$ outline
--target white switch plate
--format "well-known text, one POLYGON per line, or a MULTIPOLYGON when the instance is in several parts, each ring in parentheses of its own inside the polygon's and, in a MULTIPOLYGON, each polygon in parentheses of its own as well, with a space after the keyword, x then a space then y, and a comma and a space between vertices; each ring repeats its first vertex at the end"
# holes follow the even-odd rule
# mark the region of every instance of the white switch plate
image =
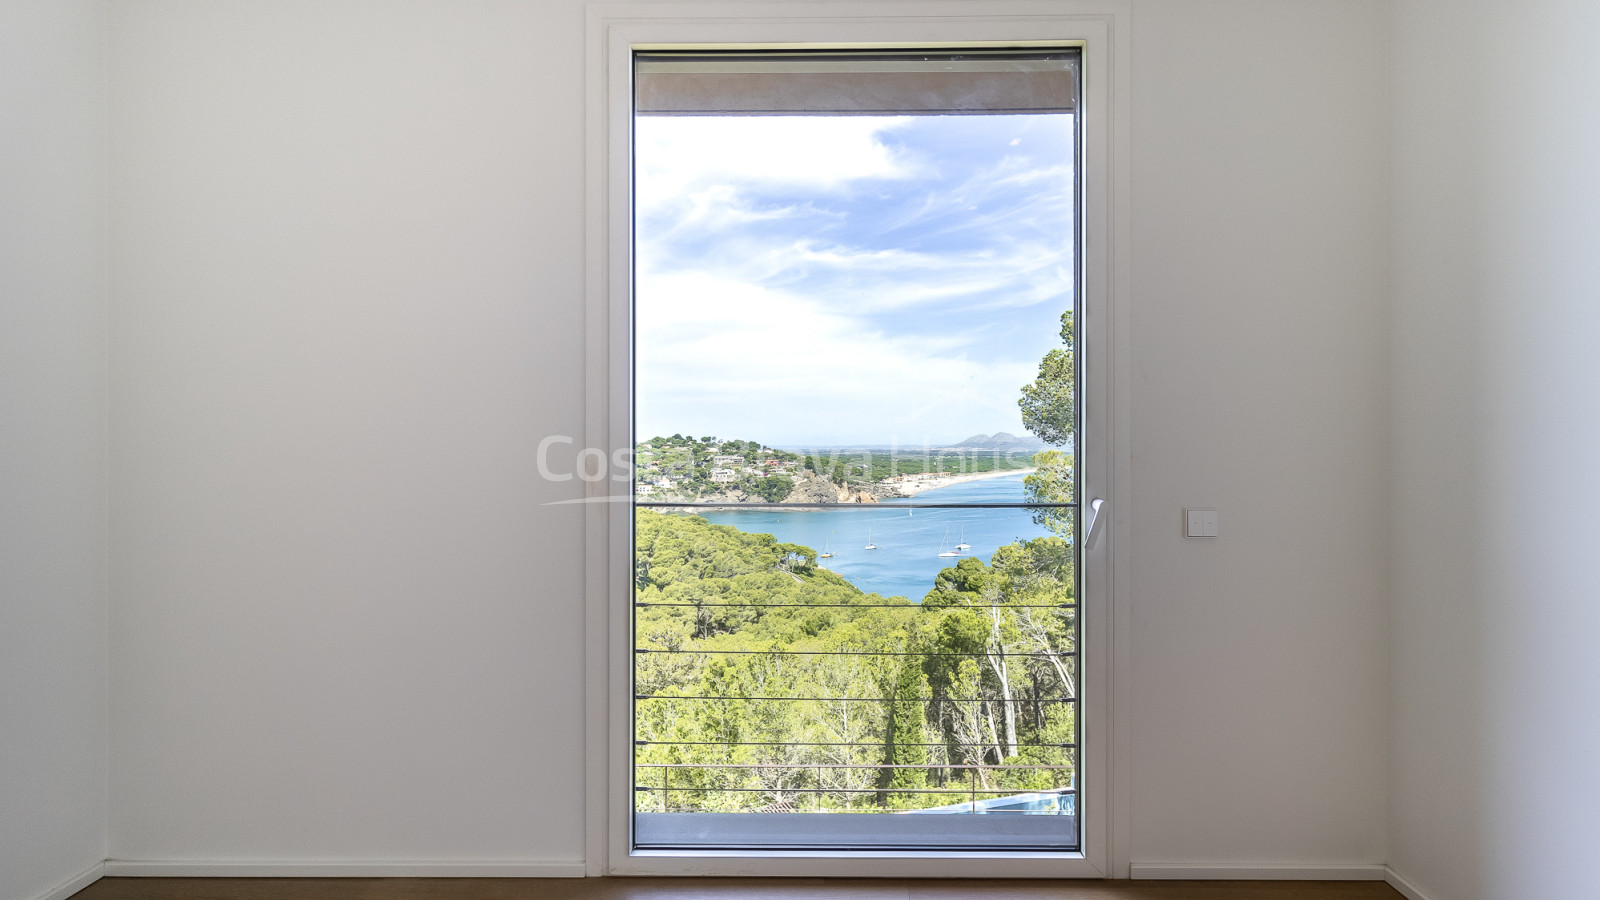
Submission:
POLYGON ((1218 512, 1214 509, 1186 509, 1186 537, 1218 537, 1218 512))

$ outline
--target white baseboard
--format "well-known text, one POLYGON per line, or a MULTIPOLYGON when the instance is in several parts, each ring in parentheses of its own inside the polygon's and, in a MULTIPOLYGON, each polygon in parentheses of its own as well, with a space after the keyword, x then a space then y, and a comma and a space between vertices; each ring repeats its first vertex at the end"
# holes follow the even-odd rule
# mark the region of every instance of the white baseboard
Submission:
MULTIPOLYGON (((234 877, 480 877, 577 878, 586 875, 583 861, 400 862, 396 861, 186 861, 108 860, 95 864, 38 896, 33 900, 65 900, 103 876, 234 877)), ((1300 866, 1260 864, 1230 865, 1185 864, 1135 864, 1131 865, 1131 879, 1236 880, 1383 880, 1409 900, 1431 900, 1387 865, 1300 866)))
POLYGON ((84 870, 45 892, 36 896, 33 900, 64 900, 96 881, 103 875, 104 863, 95 863, 84 870))
POLYGON ((1391 868, 1385 866, 1386 875, 1384 881, 1409 900, 1431 900, 1423 892, 1410 883, 1391 868))
POLYGON ((184 877, 428 877, 451 878, 537 878, 584 877, 584 861, 326 861, 280 860, 217 861, 106 860, 102 873, 107 876, 184 877))
POLYGON ((1133 863, 1131 867, 1130 877, 1134 879, 1229 880, 1366 880, 1383 881, 1389 873, 1383 864, 1359 865, 1213 864, 1167 864, 1133 863))

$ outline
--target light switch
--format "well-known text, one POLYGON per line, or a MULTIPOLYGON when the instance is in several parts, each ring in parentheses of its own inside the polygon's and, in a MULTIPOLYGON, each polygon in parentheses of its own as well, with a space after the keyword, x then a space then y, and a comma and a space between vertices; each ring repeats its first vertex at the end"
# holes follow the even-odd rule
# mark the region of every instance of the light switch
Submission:
POLYGON ((1186 509, 1186 537, 1218 537, 1218 512, 1214 509, 1186 509))

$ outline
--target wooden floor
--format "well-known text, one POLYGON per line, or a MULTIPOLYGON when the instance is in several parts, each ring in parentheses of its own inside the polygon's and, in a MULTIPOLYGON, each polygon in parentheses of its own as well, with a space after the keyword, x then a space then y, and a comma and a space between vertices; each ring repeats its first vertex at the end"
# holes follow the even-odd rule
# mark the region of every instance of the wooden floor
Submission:
POLYGON ((1401 895, 1382 882, 1149 881, 1017 880, 713 879, 635 878, 551 879, 311 878, 136 878, 106 877, 73 896, 75 900, 320 900, 588 900, 806 900, 1040 900, 1340 900, 1403 900, 1401 895))

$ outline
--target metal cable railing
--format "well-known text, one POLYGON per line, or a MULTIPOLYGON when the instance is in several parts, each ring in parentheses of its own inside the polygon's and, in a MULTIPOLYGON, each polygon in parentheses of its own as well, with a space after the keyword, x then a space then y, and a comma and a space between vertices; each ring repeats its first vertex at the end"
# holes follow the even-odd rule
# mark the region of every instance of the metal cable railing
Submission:
POLYGON ((714 654, 786 657, 836 656, 857 657, 948 658, 984 659, 1023 658, 1047 659, 1054 657, 1076 657, 1076 651, 1026 652, 970 652, 960 653, 905 651, 867 651, 857 650, 809 651, 749 650, 703 648, 695 649, 671 649, 635 648, 635 653, 644 653, 668 655, 707 655, 714 654))
POLYGON ((885 765, 812 763, 776 764, 643 763, 637 768, 660 772, 659 786, 649 777, 640 778, 634 789, 637 794, 660 794, 660 811, 699 812, 700 806, 671 807, 671 795, 759 794, 768 796, 773 801, 753 811, 770 812, 801 812, 791 798, 809 794, 814 800, 811 811, 823 811, 822 801, 829 796, 846 799, 846 807, 827 807, 826 812, 881 812, 881 807, 859 808, 849 805, 849 798, 868 795, 875 797, 942 798, 950 802, 922 810, 993 815, 1070 815, 1077 811, 1071 773, 1064 780, 1066 785, 1018 793, 1017 789, 980 783, 980 773, 1019 771, 1074 773, 1075 766, 1028 764, 905 764, 885 765), (845 786, 823 784, 824 771, 919 771, 929 775, 941 772, 965 772, 968 776, 964 785, 927 787, 845 786), (689 770, 719 770, 758 771, 791 770, 812 775, 810 787, 795 782, 748 787, 728 787, 683 781, 682 776, 674 787, 671 773, 689 770))
POLYGON ((841 703, 855 702, 862 703, 925 703, 940 702, 963 703, 1045 703, 1069 704, 1077 702, 1075 697, 1046 698, 1028 697, 999 698, 991 697, 956 698, 946 697, 903 698, 899 697, 813 697, 780 695, 774 696, 696 695, 650 695, 636 694, 634 700, 698 700, 721 701, 795 701, 841 703))
POLYGON ((980 501, 960 503, 899 502, 876 504, 867 504, 848 502, 740 502, 718 501, 650 501, 634 500, 634 507, 645 508, 770 509, 849 509, 878 511, 908 509, 1075 509, 1079 504, 1071 502, 990 502, 980 501))
MULTIPOLYGON (((709 603, 682 601, 671 602, 655 601, 637 601, 634 606, 641 608, 670 607, 704 609, 728 608, 735 609, 773 609, 796 608, 900 609, 910 611, 918 611, 922 605, 908 602, 899 604, 835 603, 709 603)), ((1070 603, 1036 605, 1008 604, 965 604, 951 608, 972 609, 1000 609, 1021 610, 1044 609, 1076 609, 1078 604, 1070 603)))
MULTIPOLYGON (((870 747, 874 748, 903 747, 950 747, 948 742, 818 742, 796 741, 669 741, 635 740, 635 746, 709 746, 726 747, 739 746, 800 747, 870 747)), ((1048 748, 1053 749, 1071 749, 1076 747, 1076 743, 1018 743, 1018 749, 1048 748)), ((980 746, 975 744, 957 746, 980 746)))
MULTIPOLYGON (((671 542, 640 544, 642 560, 663 554, 661 587, 635 595, 633 772, 636 811, 694 813, 943 813, 1071 815, 1075 809, 1078 701, 1077 586, 1070 567, 1046 550, 1006 570, 994 563, 995 582, 962 587, 949 604, 845 598, 831 580, 816 580, 768 547, 754 548, 772 572, 787 574, 781 585, 732 579, 751 565, 741 550, 716 558, 717 539, 651 522, 671 542)), ((638 502, 639 507, 678 508, 801 509, 864 508, 858 504, 749 504, 638 502)), ((1039 510, 1035 503, 995 503, 987 508, 1039 510)), ((915 508, 972 508, 974 504, 918 504, 915 508)), ((640 561, 636 578, 659 568, 640 561)))

